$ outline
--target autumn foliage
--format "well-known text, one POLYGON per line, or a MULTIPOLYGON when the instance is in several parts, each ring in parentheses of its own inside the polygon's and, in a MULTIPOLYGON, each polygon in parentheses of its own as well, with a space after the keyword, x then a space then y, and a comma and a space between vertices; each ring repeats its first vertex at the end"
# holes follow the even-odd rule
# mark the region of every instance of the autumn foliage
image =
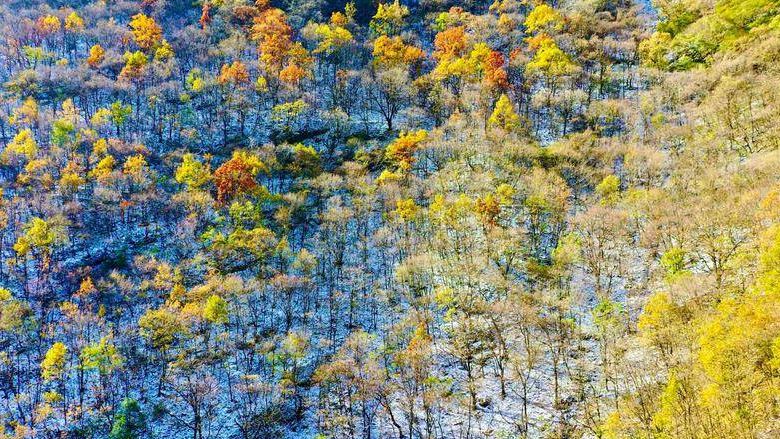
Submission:
POLYGON ((391 439, 764 439, 780 433, 780 4, 777 0, 0 0, 0 386, 0 439, 206 439, 210 438, 391 439))
POLYGON ((162 41, 162 28, 156 23, 154 19, 144 14, 138 14, 133 16, 130 22, 130 25, 136 44, 144 50, 148 50, 154 47, 162 41))
POLYGON ((225 203, 237 196, 242 194, 249 193, 259 186, 255 178, 258 173, 265 168, 264 164, 255 158, 243 153, 235 153, 231 159, 227 161, 214 171, 214 181, 217 192, 217 200, 221 203, 225 203))

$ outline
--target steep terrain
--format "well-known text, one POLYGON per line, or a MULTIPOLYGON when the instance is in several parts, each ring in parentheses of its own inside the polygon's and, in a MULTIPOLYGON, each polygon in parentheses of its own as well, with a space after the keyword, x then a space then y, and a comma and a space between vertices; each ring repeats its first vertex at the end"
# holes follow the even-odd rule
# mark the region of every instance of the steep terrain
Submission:
POLYGON ((780 0, 558 0, 424 0, 396 2, 303 0, 8 0, 0 9, 0 287, 0 438, 648 438, 770 438, 780 435, 780 125, 777 121, 780 80, 780 0))

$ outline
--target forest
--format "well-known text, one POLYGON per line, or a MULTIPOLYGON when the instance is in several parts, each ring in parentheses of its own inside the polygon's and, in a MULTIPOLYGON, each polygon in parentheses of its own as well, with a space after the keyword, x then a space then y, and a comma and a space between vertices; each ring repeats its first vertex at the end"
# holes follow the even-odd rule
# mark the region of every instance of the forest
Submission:
POLYGON ((2 0, 0 12, 0 439, 767 439, 780 438, 780 0, 2 0))

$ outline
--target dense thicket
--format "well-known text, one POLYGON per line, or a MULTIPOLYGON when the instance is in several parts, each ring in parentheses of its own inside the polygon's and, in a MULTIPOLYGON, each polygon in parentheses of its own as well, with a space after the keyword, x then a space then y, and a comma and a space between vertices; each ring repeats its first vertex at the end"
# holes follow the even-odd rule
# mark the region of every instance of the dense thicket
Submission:
POLYGON ((780 80, 780 2, 776 0, 657 0, 652 6, 631 0, 426 0, 393 2, 302 0, 9 0, 0 5, 0 305, 0 438, 529 438, 766 438, 780 435, 780 126, 776 121, 780 80))

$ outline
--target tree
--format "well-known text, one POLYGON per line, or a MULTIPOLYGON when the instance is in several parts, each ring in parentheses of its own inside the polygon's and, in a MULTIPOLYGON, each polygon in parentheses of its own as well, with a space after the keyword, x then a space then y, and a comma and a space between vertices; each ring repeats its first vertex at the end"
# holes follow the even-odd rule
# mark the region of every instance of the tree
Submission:
POLYGON ((260 53, 260 60, 267 65, 273 71, 278 72, 281 68, 285 56, 292 46, 292 29, 288 24, 284 12, 279 9, 273 8, 266 8, 258 16, 254 18, 254 22, 251 32, 252 39, 258 42, 258 50, 260 53))
POLYGON ((281 343, 280 348, 274 359, 274 363, 278 363, 281 370, 281 378, 280 383, 282 394, 294 401, 294 409, 297 417, 302 416, 304 408, 304 398, 302 386, 304 380, 303 363, 310 348, 310 344, 309 337, 305 334, 293 331, 289 331, 281 343))
POLYGON ((226 324, 229 320, 228 304, 223 298, 218 295, 210 295, 206 302, 203 309, 203 317, 212 324, 226 324))
POLYGON ((376 357, 371 350, 372 337, 361 330, 350 335, 332 361, 321 366, 315 373, 314 379, 327 388, 325 410, 322 414, 326 429, 336 434, 355 434, 359 427, 365 436, 369 435, 372 428, 371 418, 376 406, 376 400, 381 378, 381 369, 376 357), (355 418, 360 419, 361 427, 355 426, 355 418))
POLYGON ((258 173, 267 169, 264 163, 254 156, 244 152, 236 151, 231 159, 226 162, 217 169, 214 174, 214 179, 217 190, 217 200, 221 203, 225 203, 238 195, 251 192, 258 187, 255 177, 258 173))
POLYGON ((274 106, 272 110, 272 120, 282 124, 282 132, 289 135, 293 132, 295 123, 304 113, 308 107, 308 104, 304 101, 300 99, 291 102, 287 102, 274 106))
POLYGON ((176 181, 181 184, 185 184, 188 190, 199 190, 209 182, 212 178, 211 172, 209 166, 204 164, 196 159, 195 155, 188 153, 183 156, 182 164, 176 169, 175 176, 176 181))
POLYGON ((560 31, 563 25, 563 18, 558 11, 546 4, 542 3, 534 7, 532 11, 528 15, 525 20, 524 24, 528 33, 532 33, 546 32, 555 30, 560 31))
POLYGON ((83 31, 85 27, 85 23, 82 17, 75 11, 73 11, 66 17, 65 22, 65 26, 64 26, 67 31, 74 32, 79 32, 83 31))
POLYGON ((61 29, 62 25, 60 18, 54 15, 44 15, 39 18, 36 23, 38 30, 45 36, 50 35, 56 33, 61 29))
POLYGON ((402 68, 392 68, 392 69, 376 72, 374 76, 367 78, 367 93, 369 102, 372 108, 384 118, 387 126, 387 131, 392 131, 394 127, 394 122, 398 114, 408 102, 411 96, 411 91, 408 72, 402 68))
POLYGON ((354 38, 351 32, 345 28, 332 22, 331 24, 321 24, 316 26, 314 31, 319 43, 313 53, 322 53, 333 54, 337 52, 342 48, 350 44, 354 38))
POLYGON ((381 36, 388 36, 397 35, 402 29, 405 18, 410 14, 409 9, 405 6, 400 4, 398 0, 394 0, 394 3, 379 3, 377 7, 377 11, 369 24, 369 28, 375 33, 381 36))
POLYGON ((132 439, 140 437, 147 429, 146 418, 139 404, 136 400, 129 398, 125 398, 122 402, 114 418, 113 424, 108 436, 111 439, 132 439))
POLYGON ((159 45, 162 39, 162 28, 157 24, 153 18, 141 13, 133 16, 130 22, 130 26, 136 43, 140 48, 147 51, 159 45))
POLYGON ((373 50, 374 63, 379 67, 390 68, 400 65, 409 65, 417 63, 424 59, 425 55, 422 49, 405 43, 402 38, 398 36, 392 37, 386 35, 382 35, 374 41, 373 50))
POLYGON ((620 182, 619 176, 611 175, 607 175, 596 187, 596 192, 602 199, 602 203, 606 205, 614 205, 619 200, 620 182))
POLYGON ((18 157, 20 156, 30 160, 34 159, 38 151, 38 146, 31 129, 25 129, 20 131, 16 134, 11 142, 9 142, 4 151, 3 158, 7 160, 13 157, 18 157))
POLYGON ((166 351, 170 349, 176 340, 186 333, 186 329, 176 314, 165 308, 154 310, 149 310, 140 318, 138 323, 141 330, 141 334, 148 339, 153 347, 162 351, 166 351))
POLYGON ((227 84, 229 83, 235 86, 248 83, 249 81, 249 74, 246 67, 242 61, 235 61, 231 64, 224 64, 221 69, 220 74, 216 80, 221 84, 227 84))
POLYGON ((465 27, 459 26, 447 29, 436 34, 434 42, 435 51, 433 53, 434 58, 441 63, 450 61, 463 55, 466 49, 467 43, 466 38, 465 27))
POLYGON ((110 374, 122 365, 124 361, 109 337, 102 337, 99 342, 91 344, 83 348, 80 354, 81 362, 82 367, 86 370, 97 370, 101 376, 110 374))
POLYGON ((44 380, 48 381, 60 379, 65 371, 65 369, 67 358, 67 348, 62 342, 56 342, 50 347, 41 363, 41 374, 44 380))
POLYGON ((120 73, 120 77, 132 80, 137 80, 141 78, 148 63, 148 58, 142 51, 136 51, 134 52, 126 52, 124 56, 125 61, 125 65, 120 73))
POLYGON ((54 221, 47 221, 41 218, 34 217, 24 226, 25 234, 19 237, 13 247, 17 254, 21 256, 25 256, 32 250, 37 250, 43 257, 42 264, 47 266, 54 247, 64 243, 67 238, 61 225, 54 221))
POLYGON ((545 76, 549 82, 553 78, 573 73, 576 67, 568 55, 561 50, 553 39, 549 37, 543 36, 538 43, 535 43, 537 48, 533 58, 526 66, 527 70, 530 74, 539 74, 545 76))
POLYGON ((521 117, 515 113, 513 106, 506 94, 503 94, 496 103, 495 107, 488 121, 488 126, 500 129, 507 132, 512 132, 517 130, 521 125, 521 117))
POLYGON ((409 171, 415 160, 414 154, 422 142, 426 140, 428 133, 424 130, 412 131, 414 132, 401 133, 397 139, 387 146, 385 155, 388 160, 400 169, 404 171, 409 171))
POLYGON ((29 322, 29 320, 32 316, 32 310, 29 305, 23 301, 14 298, 9 290, 0 287, 0 330, 10 333, 19 331, 24 329, 24 325, 29 322))

